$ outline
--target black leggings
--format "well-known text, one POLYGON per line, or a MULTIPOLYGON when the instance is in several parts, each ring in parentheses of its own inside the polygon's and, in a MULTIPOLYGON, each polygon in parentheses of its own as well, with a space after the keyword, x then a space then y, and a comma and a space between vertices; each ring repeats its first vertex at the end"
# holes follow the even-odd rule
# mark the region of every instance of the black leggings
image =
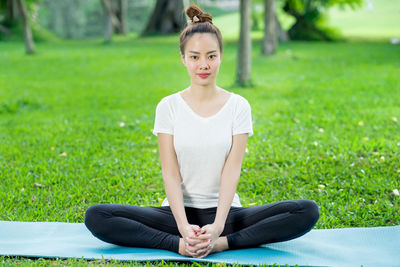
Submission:
MULTIPOLYGON (((145 207, 119 204, 97 204, 88 208, 85 214, 85 224, 95 237, 106 242, 123 246, 145 247, 170 250, 179 253, 179 241, 181 236, 171 210, 169 206, 155 207, 149 206, 145 207)), ((315 201, 299 199, 300 200, 290 200, 250 207, 231 207, 221 236, 226 236, 228 243, 229 249, 256 247, 262 244, 289 240, 300 236, 310 231, 319 219, 319 209, 315 201)), ((203 209, 189 207, 185 207, 186 214, 189 224, 194 224, 200 226, 213 223, 216 213, 216 207, 203 209)))

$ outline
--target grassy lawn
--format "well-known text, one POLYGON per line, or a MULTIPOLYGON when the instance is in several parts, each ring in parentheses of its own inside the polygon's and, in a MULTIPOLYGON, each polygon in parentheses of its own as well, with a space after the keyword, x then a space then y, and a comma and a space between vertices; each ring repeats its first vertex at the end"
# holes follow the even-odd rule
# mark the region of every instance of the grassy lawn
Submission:
MULTIPOLYGON (((391 45, 387 39, 400 35, 397 27, 399 8, 396 1, 374 1, 374 12, 365 7, 357 11, 338 12, 338 8, 330 11, 329 22, 341 30, 345 37, 360 39, 375 39, 374 42, 344 42, 334 43, 296 42, 280 44, 277 54, 270 58, 260 55, 262 32, 253 33, 252 79, 254 88, 238 88, 232 86, 235 77, 236 63, 237 14, 218 17, 215 23, 220 26, 226 42, 218 85, 243 96, 250 102, 252 108, 254 136, 250 137, 237 191, 244 206, 260 205, 276 201, 299 198, 313 199, 320 205, 321 217, 315 228, 369 227, 400 225, 400 198, 391 192, 400 188, 400 46, 391 45), (374 26, 367 26, 367 18, 376 22, 374 26)), ((115 42, 108 46, 97 40, 52 43, 39 43, 35 56, 25 56, 23 43, 0 43, 0 211, 0 220, 27 221, 83 222, 85 209, 98 203, 112 203, 159 206, 165 196, 159 159, 157 139, 152 133, 155 108, 161 98, 185 88, 190 83, 186 70, 179 60, 178 36, 141 38, 129 37, 115 38, 115 42)), ((0 257, 0 265, 22 265, 26 266, 107 264, 122 266, 135 264, 129 263, 104 261, 32 259, 13 257, 0 257)), ((286 17, 282 22, 286 28, 291 20, 286 17)), ((159 265, 159 261, 147 265, 159 265)))
MULTIPOLYGON (((105 202, 138 205, 158 205, 165 196, 158 153, 157 138, 151 134, 156 103, 164 96, 185 88, 189 82, 186 72, 178 57, 177 36, 162 38, 124 39, 107 46, 95 41, 57 44, 41 44, 35 56, 24 56, 22 44, 0 42, 0 180, 0 220, 83 222, 85 210, 91 205, 105 202)), ((249 140, 238 189, 243 206, 259 205, 282 200, 300 198, 314 199, 320 206, 321 217, 315 228, 388 226, 400 224, 400 198, 390 193, 399 188, 400 168, 400 47, 385 43, 308 43, 298 42, 281 44, 275 57, 260 56, 260 40, 254 40, 252 77, 255 87, 247 89, 232 87, 236 65, 236 43, 227 42, 218 84, 248 99, 252 107, 254 134, 249 140)), ((41 261, 1 257, 1 264, 40 264, 41 261)), ((76 265, 79 261, 68 260, 57 263, 76 265)))

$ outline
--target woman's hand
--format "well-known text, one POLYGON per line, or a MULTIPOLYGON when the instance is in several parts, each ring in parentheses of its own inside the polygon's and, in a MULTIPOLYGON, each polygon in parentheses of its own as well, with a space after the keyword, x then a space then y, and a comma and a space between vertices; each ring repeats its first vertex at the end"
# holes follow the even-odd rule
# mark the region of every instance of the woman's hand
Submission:
POLYGON ((189 224, 185 224, 187 225, 184 225, 178 229, 184 240, 186 243, 186 239, 189 237, 195 237, 196 235, 196 233, 200 232, 201 228, 197 225, 189 224))
POLYGON ((197 236, 201 234, 201 229, 198 225, 194 225, 188 224, 179 228, 179 230, 182 236, 185 245, 185 249, 186 253, 193 257, 197 257, 199 254, 198 252, 202 250, 207 247, 208 247, 210 241, 206 240, 202 240, 197 238, 197 236))
POLYGON ((203 258, 207 256, 213 249, 213 248, 219 237, 222 232, 222 230, 215 224, 207 224, 201 228, 199 234, 194 238, 189 238, 189 244, 193 246, 191 247, 186 247, 186 250, 194 257, 203 258))

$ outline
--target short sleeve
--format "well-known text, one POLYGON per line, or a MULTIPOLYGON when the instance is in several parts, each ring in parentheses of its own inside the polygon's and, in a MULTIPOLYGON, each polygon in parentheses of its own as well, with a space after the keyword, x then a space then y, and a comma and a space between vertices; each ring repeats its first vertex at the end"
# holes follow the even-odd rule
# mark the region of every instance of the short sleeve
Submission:
POLYGON ((163 98, 158 104, 156 108, 154 125, 153 132, 152 130, 153 135, 157 136, 157 133, 165 133, 173 135, 173 116, 172 111, 167 100, 167 98, 163 98))
POLYGON ((232 135, 246 133, 250 134, 247 136, 249 137, 253 135, 252 118, 251 111, 251 107, 247 100, 245 98, 241 97, 240 97, 236 108, 233 123, 233 130, 232 135))

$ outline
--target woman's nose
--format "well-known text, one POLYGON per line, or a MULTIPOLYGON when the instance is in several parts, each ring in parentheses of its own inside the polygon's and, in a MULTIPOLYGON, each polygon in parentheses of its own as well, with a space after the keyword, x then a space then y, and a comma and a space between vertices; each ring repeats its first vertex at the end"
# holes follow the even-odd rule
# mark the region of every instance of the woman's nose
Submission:
POLYGON ((206 59, 202 59, 200 63, 200 68, 203 69, 208 69, 209 67, 209 65, 206 59))

